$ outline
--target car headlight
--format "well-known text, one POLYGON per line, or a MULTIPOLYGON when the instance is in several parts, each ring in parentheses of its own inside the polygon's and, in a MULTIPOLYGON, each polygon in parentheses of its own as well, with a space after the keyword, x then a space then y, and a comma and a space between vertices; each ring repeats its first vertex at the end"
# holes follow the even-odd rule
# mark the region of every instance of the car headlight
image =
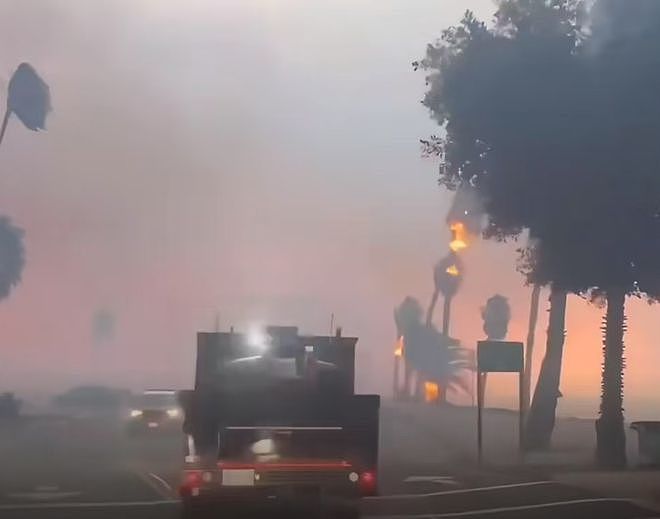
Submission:
POLYGON ((141 416, 143 414, 142 410, 133 409, 130 413, 130 416, 134 418, 141 416))
POLYGON ((174 418, 178 417, 180 413, 179 409, 173 408, 167 410, 167 413, 170 418, 174 418))

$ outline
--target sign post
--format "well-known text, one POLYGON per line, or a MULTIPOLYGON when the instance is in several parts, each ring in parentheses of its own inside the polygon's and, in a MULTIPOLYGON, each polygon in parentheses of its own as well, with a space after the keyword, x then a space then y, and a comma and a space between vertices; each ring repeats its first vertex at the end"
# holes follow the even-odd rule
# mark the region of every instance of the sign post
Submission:
POLYGON ((490 372, 509 373, 517 373, 519 384, 519 450, 521 457, 523 453, 524 431, 524 394, 523 379, 524 363, 523 344, 519 342, 495 341, 479 341, 477 345, 477 438, 478 462, 481 466, 483 459, 483 412, 484 398, 483 375, 490 372))

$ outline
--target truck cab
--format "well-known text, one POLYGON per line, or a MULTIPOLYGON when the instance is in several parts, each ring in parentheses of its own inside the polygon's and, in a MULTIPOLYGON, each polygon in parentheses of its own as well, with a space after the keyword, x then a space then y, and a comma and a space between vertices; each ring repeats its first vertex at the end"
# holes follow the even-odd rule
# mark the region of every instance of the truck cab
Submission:
POLYGON ((195 389, 180 394, 186 436, 186 465, 180 490, 185 514, 193 517, 215 512, 235 513, 237 509, 304 509, 303 515, 310 518, 310 508, 331 513, 330 517, 358 517, 359 499, 377 492, 378 423, 379 396, 354 394, 354 353, 357 339, 340 336, 300 336, 296 328, 269 327, 259 334, 217 333, 199 333, 195 389))

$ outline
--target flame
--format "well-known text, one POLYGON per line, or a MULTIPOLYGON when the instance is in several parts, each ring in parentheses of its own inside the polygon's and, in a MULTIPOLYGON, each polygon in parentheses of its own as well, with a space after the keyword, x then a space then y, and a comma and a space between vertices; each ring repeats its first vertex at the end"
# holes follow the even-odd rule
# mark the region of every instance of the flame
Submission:
POLYGON ((452 232, 452 239, 449 245, 450 249, 454 252, 458 252, 468 247, 468 235, 467 231, 463 222, 458 221, 450 224, 450 229, 452 232))
POLYGON ((403 353, 404 343, 404 337, 402 336, 397 340, 396 344, 396 348, 394 352, 395 357, 399 357, 398 358, 402 357, 403 353))
POLYGON ((424 386, 425 402, 430 403, 438 401, 440 394, 440 389, 438 384, 430 381, 425 381, 424 386))
POLYGON ((452 265, 446 269, 446 273, 447 273, 450 275, 455 277, 460 275, 460 272, 457 266, 456 265, 452 265))

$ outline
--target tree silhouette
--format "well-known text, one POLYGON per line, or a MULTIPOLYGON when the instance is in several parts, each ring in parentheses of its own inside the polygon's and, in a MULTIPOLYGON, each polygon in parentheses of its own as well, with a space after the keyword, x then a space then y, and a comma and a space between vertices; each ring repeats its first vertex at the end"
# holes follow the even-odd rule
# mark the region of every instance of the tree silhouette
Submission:
POLYGON ((50 93, 48 85, 42 80, 31 65, 27 63, 21 63, 10 80, 7 97, 7 105, 0 132, 0 144, 4 137, 11 113, 15 114, 29 130, 37 131, 45 129, 45 120, 51 109, 50 93))
POLYGON ((402 356, 405 360, 404 383, 403 393, 406 398, 410 396, 413 371, 412 367, 406 358, 405 345, 405 335, 408 328, 416 323, 421 322, 423 311, 420 303, 414 298, 407 296, 399 306, 394 309, 394 318, 397 330, 397 338, 404 337, 404 346, 402 356))
POLYGON ((449 329, 451 309, 451 303, 461 284, 463 275, 463 265, 458 255, 451 251, 446 257, 442 259, 435 265, 433 273, 434 283, 434 291, 427 311, 426 320, 426 324, 430 326, 432 323, 432 317, 439 295, 442 294, 444 299, 443 312, 443 324, 442 331, 445 335, 449 336, 449 329))
POLYGON ((455 387, 468 391, 469 383, 465 377, 465 370, 470 369, 472 365, 469 350, 462 348, 457 340, 452 339, 441 333, 433 325, 427 325, 422 319, 423 314, 421 305, 414 298, 408 297, 396 308, 394 313, 398 334, 404 337, 404 355, 406 366, 412 368, 421 376, 428 380, 434 381, 442 387, 445 393, 448 388, 455 387))
POLYGON ((511 317, 511 310, 507 298, 497 294, 487 300, 486 305, 481 309, 481 313, 483 321, 483 329, 489 341, 490 340, 501 341, 505 339, 508 332, 508 327, 511 317))
POLYGON ((531 383, 532 365, 535 340, 535 335, 538 318, 539 303, 541 290, 541 285, 534 284, 532 290, 530 305, 530 309, 527 334, 525 352, 525 363, 523 375, 523 408, 526 413, 529 409, 531 393, 531 383))
POLYGON ((20 281, 25 261, 25 257, 23 241, 23 231, 12 224, 11 220, 5 216, 0 216, 0 299, 4 299, 8 297, 11 291, 20 281))
MULTIPOLYGON (((556 168, 564 169, 567 158, 556 151, 566 149, 575 132, 566 130, 565 113, 579 107, 580 99, 573 99, 576 70, 574 55, 582 36, 580 24, 581 2, 501 1, 494 29, 490 30, 469 11, 458 26, 447 29, 438 43, 428 46, 426 58, 414 65, 427 71, 428 90, 423 103, 447 133, 442 137, 433 136, 422 142, 425 153, 440 156, 440 183, 450 189, 469 183, 479 195, 488 218, 483 236, 500 240, 519 235, 525 227, 532 229, 535 220, 552 218, 564 204, 559 192, 547 193, 556 168)), ((539 416, 552 418, 539 421, 547 439, 551 434, 560 376, 564 331, 549 329, 546 359, 560 359, 540 371, 548 382, 540 385, 546 390, 532 404, 540 410, 539 416)), ((561 323, 564 319, 553 319, 552 323, 561 323)), ((530 414, 530 423, 537 415, 530 414)))
MULTIPOLYGON (((596 0, 588 29, 583 2, 576 0, 502 0, 496 15, 492 30, 468 12, 459 26, 448 29, 417 66, 427 70, 429 89, 423 101, 446 134, 423 141, 427 153, 437 153, 441 159, 440 182, 451 189, 468 180, 482 196, 489 219, 484 236, 503 239, 528 229, 534 245, 522 249, 521 268, 530 283, 551 284, 551 324, 544 367, 557 381, 563 343, 563 311, 566 291, 588 296, 591 300, 607 304, 604 344, 603 389, 597 431, 597 459, 603 466, 618 467, 625 465, 625 439, 623 427, 622 390, 624 312, 625 296, 630 294, 655 300, 660 293, 660 162, 660 98, 657 94, 660 83, 660 2, 643 0, 636 2, 596 0)), ((540 377, 531 411, 540 393, 555 406, 559 388, 541 383, 540 377)))

